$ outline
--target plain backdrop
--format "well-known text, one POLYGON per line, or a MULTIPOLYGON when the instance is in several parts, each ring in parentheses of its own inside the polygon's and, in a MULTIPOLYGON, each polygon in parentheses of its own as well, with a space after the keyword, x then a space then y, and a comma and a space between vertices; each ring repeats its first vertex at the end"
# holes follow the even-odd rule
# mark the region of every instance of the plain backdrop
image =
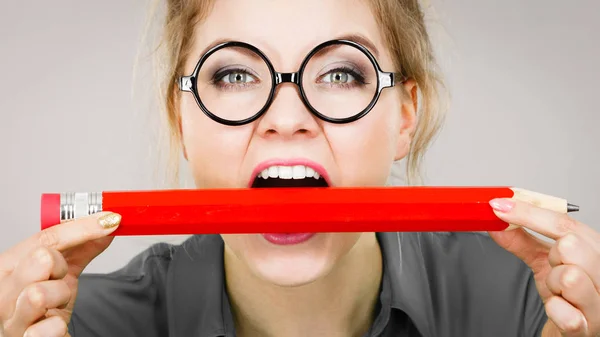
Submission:
MULTIPOLYGON (((448 121, 426 159, 427 185, 513 185, 566 198, 582 207, 576 218, 600 231, 600 153, 599 111, 597 104, 600 93, 600 0, 559 1, 555 0, 440 0, 431 2, 435 10, 429 10, 428 20, 452 97, 448 121)), ((73 0, 38 1, 2 0, 0 9, 0 253, 39 230, 39 195, 44 192, 144 189, 156 187, 154 172, 157 167, 155 137, 156 111, 142 93, 132 95, 134 65, 146 16, 147 1, 138 0, 77 1, 73 0)), ((158 240, 179 241, 182 237, 119 237, 86 271, 105 272, 120 267, 141 250, 158 240)), ((142 72, 138 81, 143 83, 152 80, 142 72)))

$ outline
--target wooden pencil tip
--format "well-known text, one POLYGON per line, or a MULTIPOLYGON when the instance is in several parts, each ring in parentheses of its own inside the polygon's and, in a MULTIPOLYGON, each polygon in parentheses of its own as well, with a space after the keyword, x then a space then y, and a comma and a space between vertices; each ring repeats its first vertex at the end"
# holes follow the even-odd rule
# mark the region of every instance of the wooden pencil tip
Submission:
POLYGON ((567 212, 578 212, 580 209, 581 208, 577 205, 576 205, 569 203, 567 206, 567 212))

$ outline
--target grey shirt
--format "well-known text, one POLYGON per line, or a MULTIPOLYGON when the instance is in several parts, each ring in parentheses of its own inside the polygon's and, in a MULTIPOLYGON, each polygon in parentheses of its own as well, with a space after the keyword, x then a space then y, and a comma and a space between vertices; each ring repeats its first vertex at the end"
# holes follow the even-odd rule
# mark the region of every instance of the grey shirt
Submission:
MULTIPOLYGON (((510 337, 517 336, 530 337, 539 336, 547 318, 530 269, 521 261, 495 244, 487 235, 476 233, 377 233, 384 258, 384 271, 373 325, 365 337, 410 336, 510 337)), ((69 328, 72 337, 112 336, 177 337, 201 337, 236 336, 229 301, 224 285, 223 242, 219 235, 201 235, 191 237, 180 245, 156 244, 141 253, 120 270, 107 274, 85 274, 81 276, 78 295, 69 328)))

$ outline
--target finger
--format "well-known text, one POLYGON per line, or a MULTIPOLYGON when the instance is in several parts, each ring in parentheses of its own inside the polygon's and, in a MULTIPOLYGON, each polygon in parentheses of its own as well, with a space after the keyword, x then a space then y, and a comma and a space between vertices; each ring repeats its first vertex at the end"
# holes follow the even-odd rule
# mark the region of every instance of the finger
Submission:
POLYGON ((563 265, 575 265, 580 267, 588 275, 596 290, 600 293, 600 269, 598 265, 600 262, 600 253, 591 247, 587 240, 574 233, 570 233, 559 239, 551 249, 549 255, 549 261, 552 267, 563 265))
POLYGON ((114 239, 114 236, 109 236, 87 242, 79 246, 73 248, 65 252, 65 257, 69 265, 69 270, 74 276, 78 277, 92 260, 108 248, 114 239))
POLYGON ((45 319, 29 327, 25 332, 24 337, 62 337, 67 336, 68 330, 66 322, 61 318, 57 316, 53 316, 45 319))
POLYGON ((542 268, 547 268, 547 255, 553 245, 540 239, 529 233, 522 228, 518 228, 514 230, 503 232, 489 232, 490 237, 501 247, 510 252, 526 263, 535 272, 542 268))
POLYGON ((569 233, 576 233, 585 236, 591 236, 597 238, 600 234, 596 232, 589 227, 569 217, 568 215, 544 209, 522 201, 510 199, 495 199, 489 202, 496 215, 502 220, 510 224, 518 225, 527 228, 552 239, 556 240, 564 236, 569 233))
POLYGON ((60 308, 66 305, 71 300, 71 290, 63 280, 53 280, 49 281, 39 282, 26 287, 20 294, 17 300, 16 307, 13 317, 9 319, 6 323, 7 330, 15 332, 20 332, 24 331, 38 320, 43 317, 49 309, 60 308))
POLYGON ((553 268, 546 279, 546 284, 552 293, 565 299, 568 303, 581 312, 584 316, 590 329, 600 329, 600 296, 588 275, 582 269, 577 266, 571 265, 562 265, 553 268))
POLYGON ((52 279, 58 279, 62 278, 66 275, 68 268, 67 264, 61 253, 53 249, 45 247, 38 247, 31 252, 27 257, 19 262, 13 273, 14 277, 26 285, 30 283, 52 279))
POLYGON ((549 299, 545 304, 545 308, 549 319, 551 319, 564 337, 581 337, 586 336, 588 329, 587 321, 582 313, 561 297, 556 296, 549 299))
POLYGON ((5 304, 1 310, 0 317, 6 317, 13 312, 16 299, 24 288, 32 283, 54 279, 60 279, 64 277, 69 269, 63 256, 55 250, 44 247, 39 247, 32 252, 25 258, 19 262, 14 272, 3 280, 0 284, 0 298, 5 304))
POLYGON ((112 233, 120 225, 121 216, 115 213, 103 212, 51 227, 40 232, 24 241, 0 255, 0 270, 9 270, 12 264, 14 268, 14 261, 19 261, 34 247, 42 246, 58 250, 60 252, 79 245, 85 242, 104 237, 112 233))

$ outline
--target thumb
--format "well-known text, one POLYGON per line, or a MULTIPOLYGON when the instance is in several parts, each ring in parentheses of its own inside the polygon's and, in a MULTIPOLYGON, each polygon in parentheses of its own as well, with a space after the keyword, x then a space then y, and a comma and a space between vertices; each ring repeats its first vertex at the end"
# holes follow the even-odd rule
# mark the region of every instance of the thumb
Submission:
POLYGON ((114 239, 114 236, 108 236, 86 242, 78 246, 74 247, 63 253, 67 262, 69 265, 69 272, 73 273, 75 277, 79 277, 83 271, 91 261, 107 249, 114 239))
POLYGON ((544 241, 529 233, 521 227, 512 230, 496 232, 488 232, 491 238, 500 246, 520 259, 532 269, 534 273, 540 272, 542 268, 546 267, 548 255, 551 247, 550 243, 544 241))

